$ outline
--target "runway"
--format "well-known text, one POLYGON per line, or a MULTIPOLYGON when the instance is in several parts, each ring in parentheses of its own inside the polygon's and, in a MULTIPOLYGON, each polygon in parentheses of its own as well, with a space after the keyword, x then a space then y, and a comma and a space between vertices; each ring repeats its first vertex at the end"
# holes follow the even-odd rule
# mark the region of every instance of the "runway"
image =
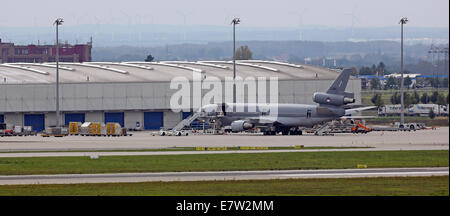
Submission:
POLYGON ((389 177, 412 176, 442 176, 449 175, 449 167, 435 167, 433 168, 385 168, 363 169, 339 169, 317 170, 297 170, 267 171, 238 171, 216 172, 177 172, 155 173, 133 173, 111 174, 74 174, 52 175, 22 175, 0 176, 0 185, 42 184, 69 184, 92 183, 117 183, 134 182, 171 181, 203 181, 226 180, 240 180, 263 179, 291 179, 314 178, 350 178, 373 177, 389 177))

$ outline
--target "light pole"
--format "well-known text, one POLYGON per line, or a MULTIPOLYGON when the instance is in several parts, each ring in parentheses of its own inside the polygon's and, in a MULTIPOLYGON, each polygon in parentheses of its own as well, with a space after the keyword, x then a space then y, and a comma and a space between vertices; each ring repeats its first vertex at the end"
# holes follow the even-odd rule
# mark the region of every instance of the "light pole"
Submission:
POLYGON ((240 20, 239 18, 235 18, 232 20, 233 28, 233 103, 236 103, 236 87, 235 83, 236 75, 236 67, 235 60, 236 62, 235 49, 235 25, 238 24, 239 24, 240 20))
POLYGON ((400 20, 399 24, 401 24, 401 85, 400 89, 401 95, 401 125, 405 124, 404 123, 404 90, 403 92, 404 86, 404 73, 403 54, 403 25, 407 23, 408 21, 409 20, 405 17, 404 17, 400 20))
POLYGON ((62 25, 63 21, 63 19, 61 18, 57 18, 59 19, 55 20, 54 25, 56 25, 56 127, 60 127, 60 120, 59 101, 59 46, 58 29, 59 25, 62 25))

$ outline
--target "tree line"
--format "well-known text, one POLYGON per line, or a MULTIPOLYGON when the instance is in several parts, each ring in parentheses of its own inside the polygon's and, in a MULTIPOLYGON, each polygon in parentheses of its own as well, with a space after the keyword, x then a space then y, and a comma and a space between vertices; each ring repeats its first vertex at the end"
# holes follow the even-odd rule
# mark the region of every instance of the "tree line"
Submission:
MULTIPOLYGON (((430 103, 434 104, 443 105, 449 104, 449 94, 445 95, 444 93, 439 93, 435 91, 430 95, 429 96, 427 92, 423 93, 421 96, 415 91, 411 93, 404 92, 404 103, 405 107, 409 107, 410 105, 422 103, 422 104, 426 104, 430 103)), ((384 102, 381 97, 381 93, 378 93, 372 96, 371 101, 375 106, 380 107, 385 106, 384 102)), ((401 102, 401 94, 402 93, 396 92, 391 96, 390 101, 393 104, 400 104, 401 102)))
MULTIPOLYGON (((448 88, 449 82, 448 78, 433 78, 429 77, 425 78, 416 78, 415 83, 413 81, 409 76, 405 75, 404 78, 404 85, 406 89, 414 88, 430 87, 437 88, 448 88)), ((401 78, 396 78, 392 76, 387 78, 387 80, 381 80, 374 78, 367 79, 363 79, 362 86, 363 89, 382 90, 396 89, 400 89, 401 83, 401 78)), ((363 66, 353 75, 367 75, 382 76, 392 74, 388 69, 387 71, 386 66, 383 62, 379 62, 378 66, 374 64, 370 67, 363 66)), ((411 72, 405 69, 404 74, 410 74, 411 72)))
MULTIPOLYGON (((247 45, 243 45, 245 46, 241 46, 235 51, 236 60, 250 60, 253 58, 253 54, 252 52, 247 45)), ((143 60, 147 62, 151 62, 156 59, 154 57, 152 54, 148 54, 145 60, 143 60)))

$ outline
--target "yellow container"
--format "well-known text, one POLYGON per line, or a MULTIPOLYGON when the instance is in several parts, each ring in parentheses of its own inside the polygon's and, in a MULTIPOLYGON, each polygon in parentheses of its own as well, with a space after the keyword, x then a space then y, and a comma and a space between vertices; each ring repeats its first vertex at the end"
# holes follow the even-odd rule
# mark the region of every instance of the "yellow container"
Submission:
POLYGON ((92 135, 101 135, 101 123, 95 122, 93 123, 92 124, 92 135))
POLYGON ((74 135, 76 135, 80 133, 81 122, 70 122, 69 125, 69 134, 74 135))
POLYGON ((114 123, 107 123, 106 126, 107 130, 106 131, 107 135, 114 135, 115 130, 114 129, 114 123))
POLYGON ((94 123, 90 124, 88 130, 88 134, 92 135, 93 133, 93 124, 94 123))
POLYGON ((106 126, 106 134, 109 135, 122 135, 122 129, 120 125, 121 124, 115 123, 107 123, 106 126))

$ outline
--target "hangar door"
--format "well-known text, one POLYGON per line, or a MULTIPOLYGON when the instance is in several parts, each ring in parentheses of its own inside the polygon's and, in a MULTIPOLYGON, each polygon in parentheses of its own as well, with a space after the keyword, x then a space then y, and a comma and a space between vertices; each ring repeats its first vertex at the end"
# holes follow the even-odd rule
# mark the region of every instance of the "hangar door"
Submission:
POLYGON ((122 112, 113 112, 109 113, 105 113, 104 117, 105 123, 118 123, 122 126, 120 127, 124 127, 124 113, 122 112))
POLYGON ((4 116, 2 115, 0 115, 0 123, 4 123, 4 116))
POLYGON ((44 130, 45 128, 45 115, 43 114, 25 114, 24 117, 24 125, 27 126, 32 126, 32 130, 35 131, 39 132, 44 130))
POLYGON ((182 119, 186 119, 187 118, 191 115, 192 115, 192 112, 183 112, 182 115, 182 119))
POLYGON ((144 129, 147 130, 159 130, 162 126, 163 128, 163 112, 144 112, 144 129))
POLYGON ((65 125, 68 126, 69 126, 70 122, 79 122, 84 123, 85 121, 85 114, 83 113, 66 113, 65 116, 65 125))

